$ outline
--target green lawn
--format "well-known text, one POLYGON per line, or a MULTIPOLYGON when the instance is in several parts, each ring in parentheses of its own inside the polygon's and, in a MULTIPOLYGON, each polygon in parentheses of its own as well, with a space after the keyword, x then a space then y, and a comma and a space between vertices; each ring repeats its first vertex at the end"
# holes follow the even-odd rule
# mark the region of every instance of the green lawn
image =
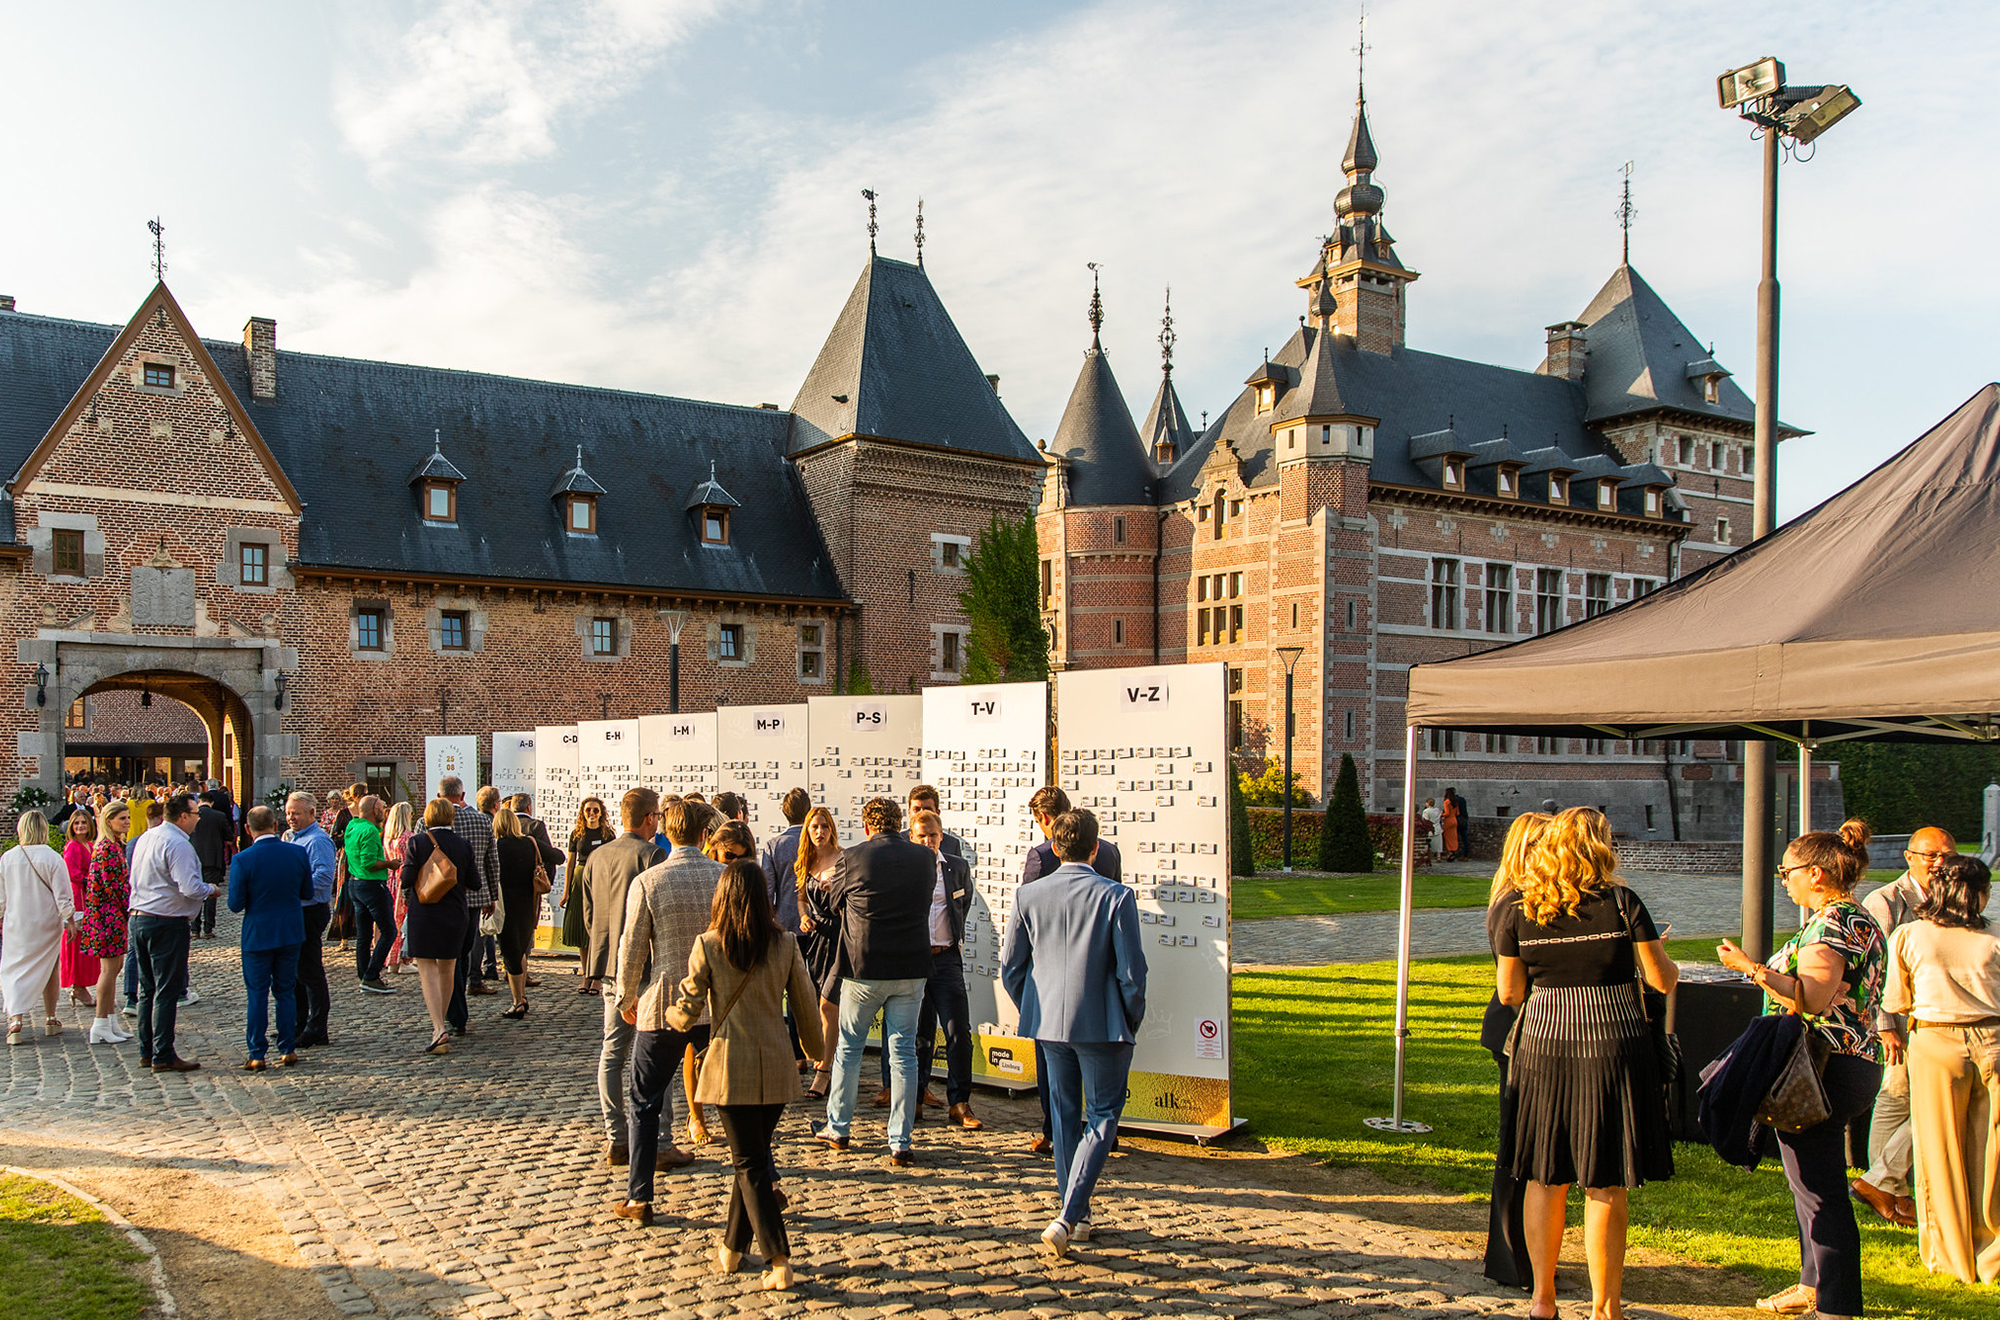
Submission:
POLYGON ((152 1293, 133 1266, 144 1257, 128 1240, 89 1206, 38 1180, 0 1173, 0 1320, 129 1320, 152 1302, 152 1293))
MULTIPOLYGON (((1361 1119, 1391 1112, 1395 970, 1393 962, 1239 974, 1234 979, 1236 1109, 1265 1140, 1340 1165, 1361 1167, 1392 1183, 1425 1182, 1482 1202, 1490 1188, 1498 1078, 1490 1056, 1477 1044, 1478 1023, 1492 986, 1490 960, 1474 957, 1418 962, 1411 995, 1411 1038, 1406 1071, 1405 1115, 1434 1127, 1427 1137, 1398 1137, 1364 1128, 1361 1119)), ((1795 1281, 1798 1260, 1792 1199, 1775 1159, 1751 1175, 1722 1164, 1706 1146, 1678 1145, 1676 1178, 1636 1190, 1631 1197, 1631 1242, 1740 1272, 1772 1291, 1795 1281)), ((1916 1258, 1915 1231, 1896 1228, 1863 1211, 1861 1217, 1870 1316, 1897 1315, 1936 1320, 2000 1314, 2000 1287, 1968 1287, 1924 1271, 1916 1258)), ((1669 946, 1675 958, 1713 960, 1713 940, 1682 940, 1669 946)), ((1579 1201, 1572 1197, 1572 1222, 1580 1222, 1579 1201)))
MULTIPOLYGON (((1331 877, 1320 875, 1273 876, 1268 874, 1234 880, 1232 890, 1232 918, 1239 920, 1288 916, 1395 910, 1400 906, 1400 876, 1392 873, 1367 876, 1331 877)), ((1461 908, 1486 906, 1491 878, 1419 874, 1413 882, 1416 908, 1461 908)))

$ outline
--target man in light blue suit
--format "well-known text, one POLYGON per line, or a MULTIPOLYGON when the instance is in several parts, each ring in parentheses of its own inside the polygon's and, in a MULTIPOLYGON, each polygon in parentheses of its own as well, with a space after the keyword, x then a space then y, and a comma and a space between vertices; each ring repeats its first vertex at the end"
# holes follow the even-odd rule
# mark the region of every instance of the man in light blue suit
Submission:
POLYGON ((314 899, 313 865, 305 848, 279 839, 276 814, 262 803, 247 811, 244 825, 253 842, 229 864, 227 901, 230 911, 243 914, 240 942, 243 973, 247 993, 246 1018, 247 1072, 266 1068, 267 1007, 274 998, 279 1067, 297 1064, 297 1027, 295 979, 301 945, 307 934, 302 906, 314 899))
POLYGON ((1134 892, 1091 869, 1098 849, 1098 822, 1091 811, 1075 810, 1058 815, 1049 834, 1060 867, 1017 890, 1016 908, 1002 951, 1002 982, 1019 1010, 1019 1032, 1036 1040, 1046 1061, 1059 1200, 1058 1214, 1041 1235, 1045 1247, 1056 1258, 1067 1254, 1071 1241, 1089 1240, 1091 1194, 1115 1139, 1137 1032, 1144 1015, 1147 968, 1134 892))

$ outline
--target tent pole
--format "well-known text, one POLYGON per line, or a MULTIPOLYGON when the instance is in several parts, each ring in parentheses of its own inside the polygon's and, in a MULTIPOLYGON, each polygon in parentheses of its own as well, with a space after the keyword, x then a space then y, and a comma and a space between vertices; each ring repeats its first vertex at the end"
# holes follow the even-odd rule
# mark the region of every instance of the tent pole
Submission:
MULTIPOLYGON (((1799 823, 1799 833, 1803 835, 1813 829, 1810 795, 1813 751, 1807 743, 1801 742, 1798 747, 1799 767, 1798 773, 1799 823)), ((1802 906, 1799 911, 1799 922, 1802 930, 1810 913, 1802 906)))
POLYGON ((1773 923, 1772 877, 1774 873, 1771 832, 1773 747, 1767 741, 1745 740, 1742 745, 1743 830, 1742 839, 1742 924, 1741 947, 1751 959, 1762 962, 1772 953, 1773 923))
POLYGON ((1415 779, 1417 771, 1418 726, 1406 724, 1405 779, 1403 791, 1402 844, 1398 953, 1393 1110, 1389 1118, 1374 1117, 1363 1120, 1366 1126, 1381 1131, 1410 1134, 1431 1132, 1430 1126, 1403 1118, 1403 1110, 1411 963, 1414 863, 1415 779))

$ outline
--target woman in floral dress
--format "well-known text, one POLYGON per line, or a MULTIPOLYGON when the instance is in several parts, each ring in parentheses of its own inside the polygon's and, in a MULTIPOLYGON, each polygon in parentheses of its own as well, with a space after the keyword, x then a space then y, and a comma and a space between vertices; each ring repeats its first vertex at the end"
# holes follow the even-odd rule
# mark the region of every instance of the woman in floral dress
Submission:
MULTIPOLYGON (((415 827, 415 812, 411 803, 399 802, 389 810, 383 831, 384 853, 393 874, 400 874, 406 844, 415 827)), ((407 914, 408 898, 399 883, 392 887, 393 914, 396 927, 396 935, 388 954, 386 964, 392 972, 400 974, 406 965, 414 964, 414 959, 403 958, 403 936, 407 914)))
POLYGON ((89 1039, 93 1043, 123 1043, 134 1038, 119 1025, 114 1006, 117 981, 126 956, 130 890, 125 841, 132 814, 130 804, 116 799, 107 804, 98 818, 97 840, 92 849, 79 925, 78 947, 83 954, 99 959, 99 973, 95 986, 94 1020, 89 1039))
MULTIPOLYGON (((96 816, 80 804, 67 821, 67 841, 61 850, 71 881, 75 911, 83 913, 94 839, 96 835, 96 816)), ((63 933, 60 961, 62 984, 70 988, 72 1002, 79 1005, 94 1005, 93 991, 101 972, 98 957, 82 952, 78 931, 71 929, 63 933)))

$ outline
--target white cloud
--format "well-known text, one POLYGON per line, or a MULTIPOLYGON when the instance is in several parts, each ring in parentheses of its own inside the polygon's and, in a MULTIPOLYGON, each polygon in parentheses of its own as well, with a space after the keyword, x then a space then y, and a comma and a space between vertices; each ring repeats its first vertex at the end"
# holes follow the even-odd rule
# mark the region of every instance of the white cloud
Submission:
POLYGON ((550 155, 556 148, 558 119, 607 104, 629 93, 668 51, 717 13, 717 0, 448 0, 400 34, 376 34, 367 67, 345 69, 336 88, 335 115, 346 143, 373 166, 439 157, 472 166, 505 164, 550 155))

